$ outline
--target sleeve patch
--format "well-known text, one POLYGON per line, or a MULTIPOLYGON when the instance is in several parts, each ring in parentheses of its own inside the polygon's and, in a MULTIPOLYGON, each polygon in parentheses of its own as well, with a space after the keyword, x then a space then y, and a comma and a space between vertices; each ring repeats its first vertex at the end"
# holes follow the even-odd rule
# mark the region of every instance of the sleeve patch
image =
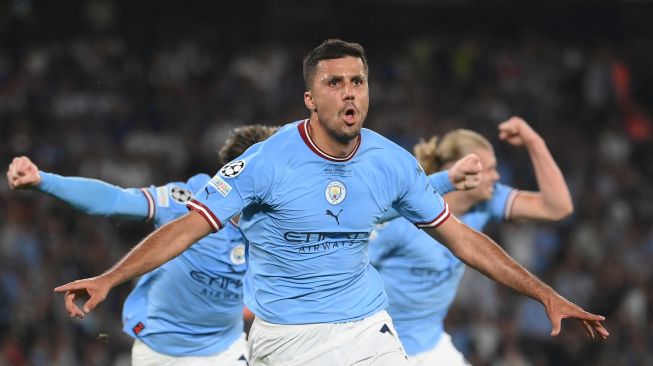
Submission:
POLYGON ((221 195, 225 197, 231 192, 232 188, 229 184, 220 177, 217 175, 213 177, 209 183, 212 187, 216 189, 221 195))
POLYGON ((222 169, 221 167, 220 173, 223 177, 228 178, 232 178, 238 176, 245 168, 246 164, 244 160, 239 160, 226 164, 222 169))
POLYGON ((170 195, 174 201, 180 204, 186 204, 191 199, 193 194, 190 190, 174 185, 170 188, 170 195))
POLYGON ((167 187, 163 186, 161 186, 156 188, 157 199, 157 203, 159 207, 169 207, 169 203, 168 192, 167 187))

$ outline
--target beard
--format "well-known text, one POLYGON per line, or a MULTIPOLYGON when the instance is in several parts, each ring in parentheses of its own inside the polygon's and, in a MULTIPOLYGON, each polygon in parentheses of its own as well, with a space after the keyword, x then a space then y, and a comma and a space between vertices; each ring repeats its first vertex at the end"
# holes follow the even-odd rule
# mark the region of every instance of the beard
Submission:
POLYGON ((346 145, 359 136, 362 128, 362 123, 359 123, 352 126, 336 127, 336 124, 342 123, 338 121, 336 122, 326 122, 318 117, 319 122, 324 128, 329 135, 331 137, 339 143, 346 145))
POLYGON ((328 127, 326 128, 328 133, 337 141, 342 144, 345 145, 359 136, 360 132, 360 127, 357 128, 354 126, 343 129, 332 129, 328 127))

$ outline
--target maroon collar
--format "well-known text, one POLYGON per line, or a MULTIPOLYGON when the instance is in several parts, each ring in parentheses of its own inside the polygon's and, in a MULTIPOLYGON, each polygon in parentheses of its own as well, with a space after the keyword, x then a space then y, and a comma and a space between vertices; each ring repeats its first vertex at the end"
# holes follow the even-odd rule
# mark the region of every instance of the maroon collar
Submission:
POLYGON ((341 162, 349 161, 355 155, 361 144, 361 134, 359 134, 356 144, 354 148, 350 154, 345 157, 335 157, 324 152, 312 141, 308 127, 309 121, 308 119, 296 125, 298 126, 299 133, 306 145, 316 154, 322 158, 330 161, 341 162))

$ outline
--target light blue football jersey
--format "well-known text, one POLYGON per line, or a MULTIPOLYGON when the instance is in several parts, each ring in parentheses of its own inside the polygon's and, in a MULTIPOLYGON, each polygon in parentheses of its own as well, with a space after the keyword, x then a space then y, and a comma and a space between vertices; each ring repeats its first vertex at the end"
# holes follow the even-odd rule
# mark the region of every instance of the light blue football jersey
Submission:
MULTIPOLYGON (((396 218, 376 227, 370 239, 370 260, 382 276, 389 301, 388 310, 406 352, 412 355, 428 350, 435 346, 444 332, 444 319, 450 306, 454 299, 466 266, 444 246, 403 218, 396 218)), ((501 220, 505 219, 516 191, 504 185, 496 184, 493 196, 489 201, 478 204, 460 218, 467 225, 480 231, 490 219, 501 220)))
POLYGON ((239 224, 248 242, 248 269, 244 279, 245 305, 265 321, 281 324, 332 323, 359 320, 378 312, 388 306, 382 280, 376 270, 370 265, 367 250, 369 237, 378 219, 391 207, 419 227, 437 226, 449 217, 448 207, 442 198, 430 185, 425 174, 413 156, 397 145, 370 130, 362 129, 357 145, 349 156, 339 159, 323 152, 312 142, 307 121, 299 121, 285 126, 270 138, 245 152, 241 157, 223 167, 187 206, 201 214, 216 231, 234 215, 243 211, 239 224))
MULTIPOLYGON (((216 354, 228 348, 243 333, 243 322, 242 318, 243 304, 242 279, 246 269, 244 241, 238 228, 228 221, 224 229, 216 234, 210 234, 193 245, 179 256, 160 267, 142 276, 124 303, 123 314, 124 331, 142 341, 155 351, 174 356, 202 356, 216 354)), ((185 182, 176 182, 157 187, 153 186, 142 190, 148 200, 148 215, 158 227, 187 213, 186 204, 194 192, 201 190, 211 177, 205 174, 199 174, 185 182)))

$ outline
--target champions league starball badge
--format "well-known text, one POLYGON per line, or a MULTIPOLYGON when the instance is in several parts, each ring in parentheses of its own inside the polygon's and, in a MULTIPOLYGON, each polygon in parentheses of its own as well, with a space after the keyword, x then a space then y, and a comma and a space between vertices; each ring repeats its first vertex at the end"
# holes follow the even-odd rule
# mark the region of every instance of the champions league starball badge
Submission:
POLYGON ((336 205, 340 203, 345 199, 347 191, 345 185, 339 181, 332 181, 327 185, 325 193, 326 200, 332 205, 336 205))
POLYGON ((243 160, 239 160, 227 164, 220 170, 220 174, 226 178, 232 178, 238 175, 244 170, 245 166, 245 161, 243 160))
POLYGON ((170 192, 171 197, 177 202, 181 204, 184 204, 189 201, 192 197, 192 192, 186 189, 179 187, 175 185, 171 187, 170 192))

